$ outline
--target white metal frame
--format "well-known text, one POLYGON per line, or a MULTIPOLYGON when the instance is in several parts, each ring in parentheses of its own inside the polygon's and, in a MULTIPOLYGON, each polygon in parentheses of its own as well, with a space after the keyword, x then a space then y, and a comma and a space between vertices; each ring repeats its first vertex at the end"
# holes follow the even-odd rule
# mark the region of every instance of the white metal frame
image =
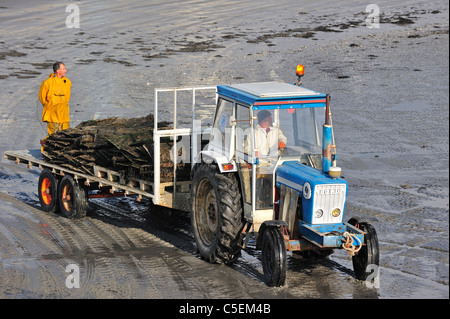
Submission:
MULTIPOLYGON (((191 150, 197 150, 198 148, 196 135, 201 133, 198 129, 202 130, 196 124, 195 112, 196 102, 196 92, 202 90, 217 90, 217 86, 209 86, 205 87, 168 88, 155 88, 154 93, 154 130, 153 134, 154 150, 154 194, 153 201, 155 205, 160 204, 161 195, 160 170, 160 141, 161 137, 172 137, 175 144, 178 136, 191 136, 191 150), (173 92, 173 129, 167 130, 158 130, 158 120, 159 116, 158 109, 158 94, 161 92, 173 92), (177 100, 177 93, 181 91, 192 91, 192 127, 177 129, 177 113, 178 109, 177 100)), ((177 148, 173 147, 174 170, 173 191, 173 198, 175 201, 176 195, 176 168, 177 148)), ((198 154, 191 151, 191 165, 196 163, 198 154)), ((215 106, 217 103, 217 92, 216 95, 215 106)))

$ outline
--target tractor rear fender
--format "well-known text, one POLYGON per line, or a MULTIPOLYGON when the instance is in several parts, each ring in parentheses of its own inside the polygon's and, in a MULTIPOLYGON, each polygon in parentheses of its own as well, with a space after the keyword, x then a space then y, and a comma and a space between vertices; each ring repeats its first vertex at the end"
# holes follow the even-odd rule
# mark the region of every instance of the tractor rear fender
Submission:
POLYGON ((262 245, 262 239, 265 231, 270 228, 275 228, 280 230, 281 232, 283 227, 288 227, 287 223, 281 220, 269 220, 262 223, 260 228, 259 229, 256 244, 256 249, 260 250, 262 245))
POLYGON ((226 156, 217 152, 213 151, 201 151, 199 155, 199 158, 201 158, 203 162, 207 163, 208 164, 216 163, 219 169, 220 173, 222 173, 227 172, 225 173, 237 172, 237 166, 234 160, 228 160, 226 156))

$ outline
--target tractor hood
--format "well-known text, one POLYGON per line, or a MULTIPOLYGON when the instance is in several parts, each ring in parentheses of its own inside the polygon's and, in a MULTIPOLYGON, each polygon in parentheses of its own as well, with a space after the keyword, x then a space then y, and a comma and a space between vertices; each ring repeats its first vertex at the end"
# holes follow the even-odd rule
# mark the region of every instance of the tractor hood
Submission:
POLYGON ((279 166, 276 172, 276 186, 280 188, 284 185, 297 191, 302 198, 303 214, 303 221, 309 224, 333 224, 342 222, 342 219, 345 207, 346 197, 348 186, 347 182, 340 178, 332 178, 327 174, 322 171, 300 163, 296 161, 288 161, 279 166), (320 211, 320 216, 313 214, 320 211), (333 216, 333 213, 340 212, 333 216))
POLYGON ((322 171, 303 164, 297 161, 287 161, 278 167, 276 173, 276 184, 279 188, 279 184, 283 184, 298 191, 302 194, 304 185, 308 181, 312 187, 322 184, 347 184, 347 182, 340 178, 335 179, 330 177, 328 174, 322 172, 322 171))

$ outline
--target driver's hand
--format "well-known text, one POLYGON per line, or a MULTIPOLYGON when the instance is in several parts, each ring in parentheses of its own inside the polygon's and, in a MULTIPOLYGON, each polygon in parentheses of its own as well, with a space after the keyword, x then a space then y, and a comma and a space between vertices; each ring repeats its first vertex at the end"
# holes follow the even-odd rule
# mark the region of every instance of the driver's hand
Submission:
POLYGON ((286 144, 280 141, 278 144, 278 153, 279 157, 285 150, 286 146, 286 144))

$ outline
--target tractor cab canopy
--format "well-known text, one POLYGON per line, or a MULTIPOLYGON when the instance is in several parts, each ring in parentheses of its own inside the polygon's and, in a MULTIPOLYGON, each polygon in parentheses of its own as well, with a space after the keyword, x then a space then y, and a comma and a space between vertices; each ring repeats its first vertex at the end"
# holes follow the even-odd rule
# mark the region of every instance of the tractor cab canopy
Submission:
MULTIPOLYGON (((261 82, 218 86, 219 102, 214 126, 216 136, 216 150, 222 150, 229 159, 241 152, 248 156, 261 158, 268 157, 287 157, 298 158, 302 157, 306 162, 310 160, 304 156, 309 154, 322 156, 322 127, 325 117, 326 95, 301 87, 285 83, 275 82, 261 82), (235 125, 235 131, 230 129, 235 125)), ((321 161, 317 161, 317 165, 321 165, 321 161)))
MULTIPOLYGON (((322 129, 325 119, 326 95, 295 85, 277 82, 262 82, 228 85, 221 85, 217 87, 218 98, 218 106, 214 123, 212 137, 210 141, 209 150, 220 152, 230 161, 235 160, 244 190, 244 203, 252 207, 251 211, 264 209, 268 210, 272 208, 274 200, 273 187, 273 177, 276 167, 281 161, 292 160, 299 161, 307 165, 320 169, 322 161, 322 129)), ((247 206, 246 213, 251 209, 247 206)))
POLYGON ((306 104, 311 105, 305 107, 324 106, 326 95, 303 87, 281 82, 259 82, 257 83, 248 83, 228 85, 218 85, 218 93, 238 100, 249 105, 261 106, 266 105, 278 106, 278 108, 288 108, 291 106, 304 107, 299 104, 306 104))

